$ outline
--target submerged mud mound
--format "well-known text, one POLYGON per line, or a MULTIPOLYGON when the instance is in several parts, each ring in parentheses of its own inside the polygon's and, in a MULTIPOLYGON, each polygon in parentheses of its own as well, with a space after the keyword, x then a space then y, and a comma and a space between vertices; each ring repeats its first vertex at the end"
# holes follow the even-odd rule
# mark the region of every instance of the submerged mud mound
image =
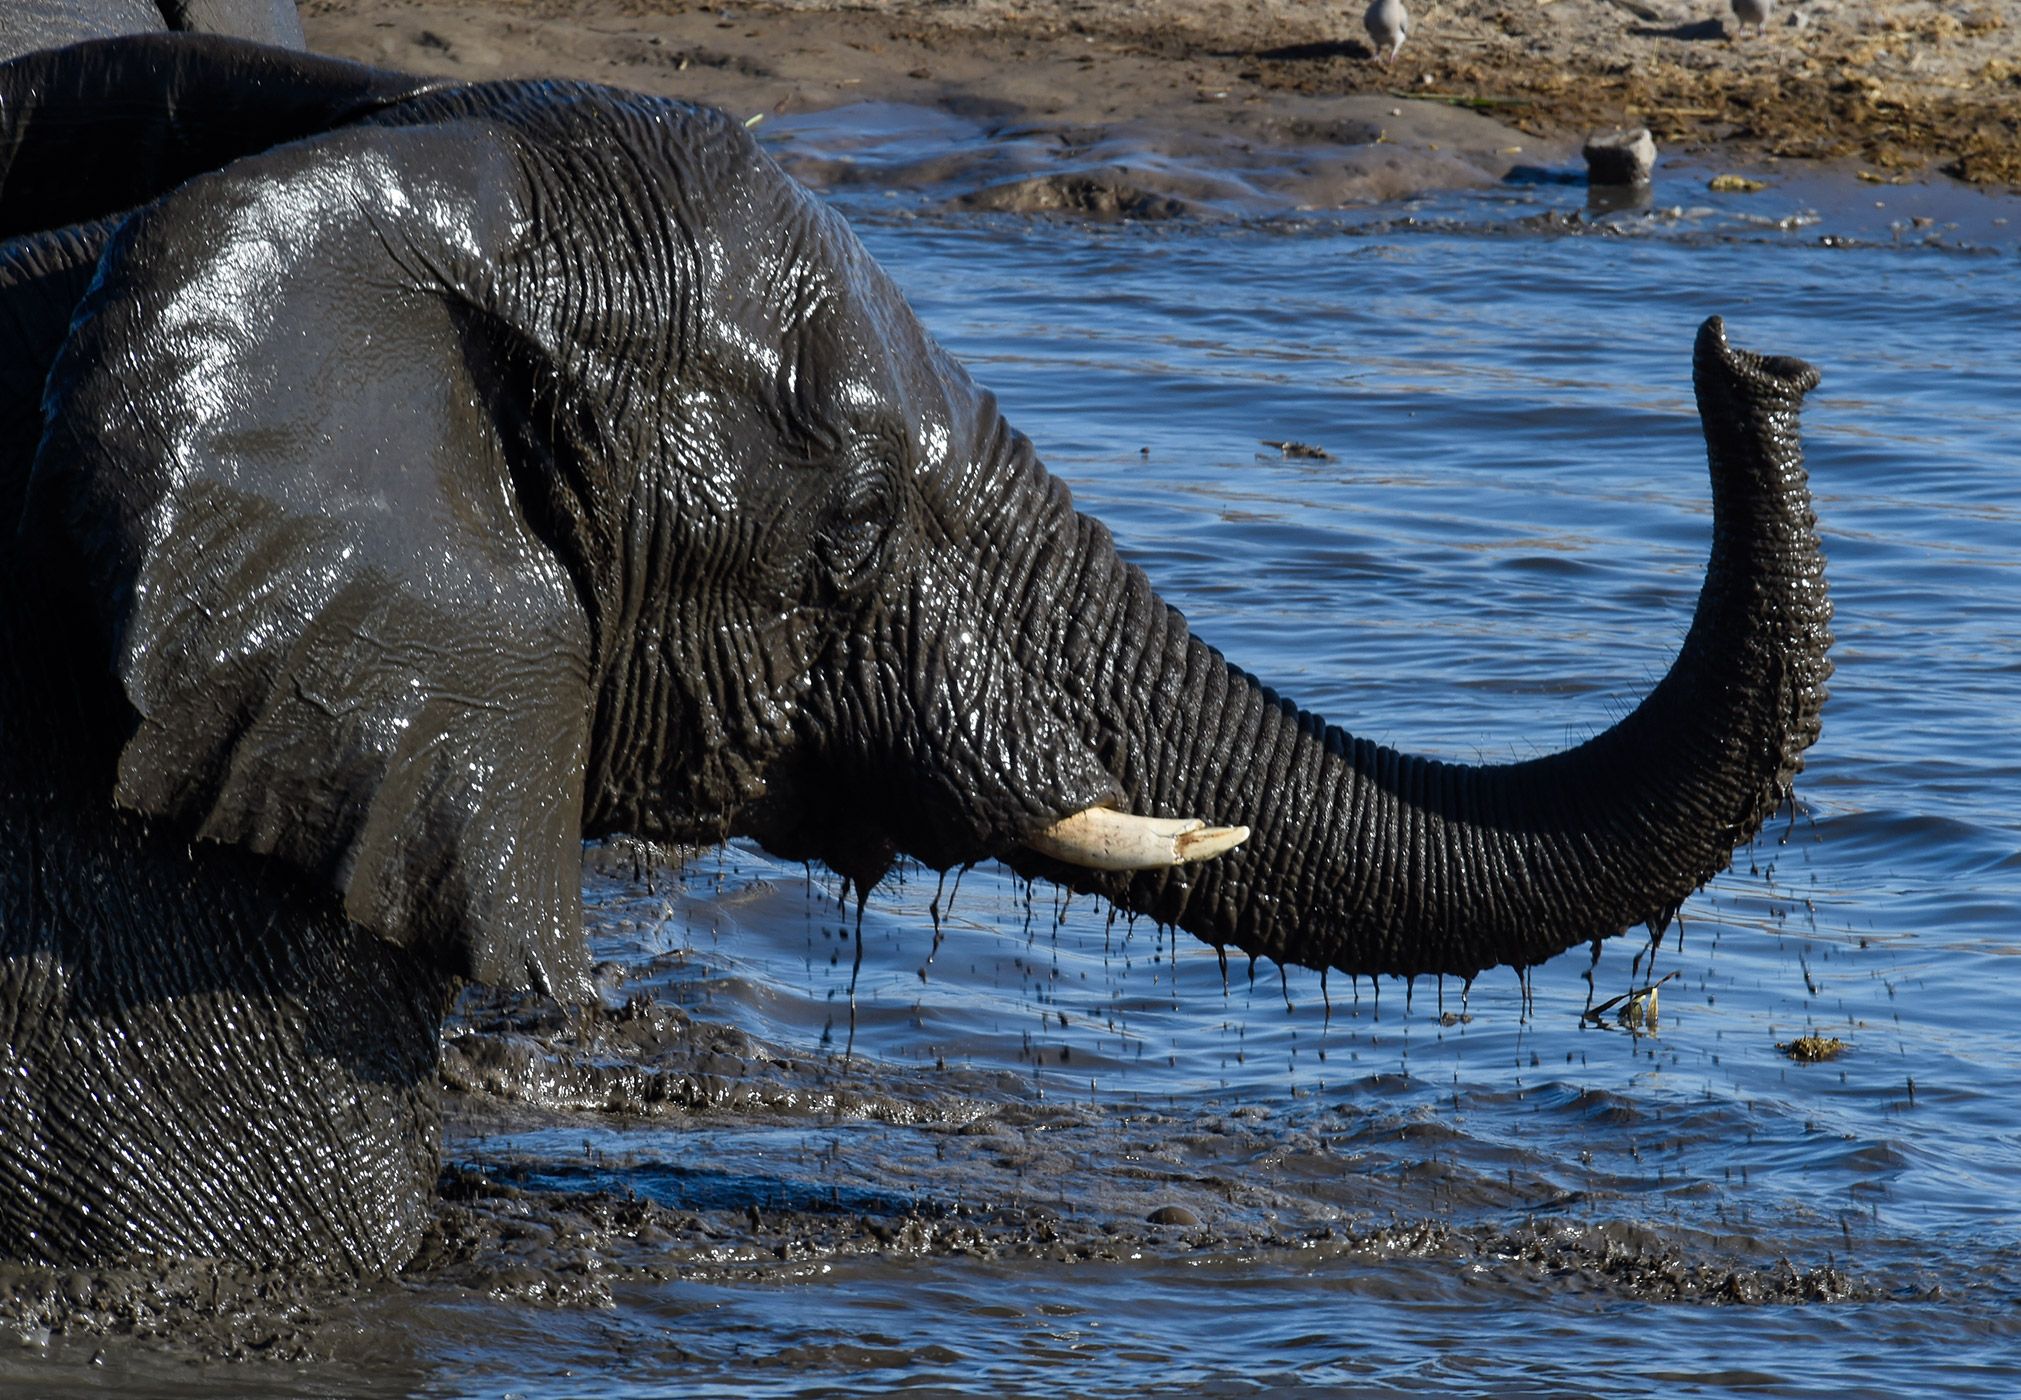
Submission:
POLYGON ((1075 172, 1034 177, 994 185, 957 197, 956 206, 979 211, 1018 213, 1068 213, 1107 218, 1164 219, 1184 216, 1194 207, 1187 199, 1148 189, 1118 172, 1075 172))
MULTIPOLYGON (((827 1054, 795 1056, 773 1048, 734 1026, 701 1019, 644 991, 625 993, 626 966, 607 962, 596 969, 597 980, 623 1000, 568 1007, 538 995, 471 989, 444 1033, 442 1075, 452 1111, 470 1118, 518 1110, 559 1114, 587 1113, 625 1119, 707 1114, 761 1113, 894 1123, 967 1123, 986 1111, 973 1101, 909 1084, 904 1094, 894 1091, 895 1077, 862 1060, 838 1066, 827 1054)), ((681 966, 688 960, 679 954, 647 961, 681 966)))
MULTIPOLYGON (((1331 1283, 1385 1297, 1584 1296, 1669 1303, 1788 1305, 1922 1296, 1916 1287, 1867 1278, 1854 1262, 1791 1263, 1758 1238, 1616 1219, 1561 1192, 1537 1213, 1541 1184, 1495 1162, 1468 1165, 1465 1134, 1404 1103, 1414 1087, 1393 1073, 1362 1081, 1343 1103, 1286 1108, 1037 1102, 1017 1076, 966 1069, 915 1069, 829 1053, 787 1055, 746 1031, 625 990, 627 973, 646 978, 652 960, 600 966, 605 1000, 571 1009, 532 995, 472 992, 444 1034, 450 1137, 435 1222, 399 1279, 359 1283, 291 1277, 200 1262, 103 1270, 0 1268, 0 1332, 21 1359, 86 1364, 122 1347, 192 1362, 343 1359, 389 1328, 411 1330, 399 1349, 425 1353, 442 1316, 470 1306, 622 1310, 662 1289, 815 1281, 836 1271, 918 1287, 922 1262, 973 1261, 1022 1269, 1213 1267, 1250 1275, 1323 1269, 1331 1283)), ((1559 1107, 1585 1121, 1596 1112, 1585 1096, 1559 1107)))
POLYGON ((1294 1234, 1265 1226, 1204 1223, 1182 1208, 1168 1207, 1145 1219, 1068 1217, 1047 1206, 924 1203, 897 1215, 872 1215, 842 1207, 673 1209, 636 1196, 537 1190, 512 1183, 539 1173, 529 1164, 482 1174, 460 1170, 443 1178, 443 1211, 407 1276, 537 1303, 610 1304, 616 1284, 679 1280, 729 1283, 803 1274, 810 1263, 895 1261, 954 1257, 1039 1265, 1120 1264, 1156 1259, 1255 1266, 1275 1256, 1302 1269, 1369 1270, 1400 1262, 1430 1262, 1524 1293, 1599 1292, 1624 1300, 1718 1304, 1787 1304, 1867 1301, 1889 1296, 1880 1285, 1832 1264, 1804 1267, 1783 1259, 1755 1266, 1698 1254, 1655 1231, 1628 1223, 1527 1223, 1508 1230, 1419 1219, 1363 1229, 1322 1226, 1294 1234))
POLYGON ((771 120, 762 128, 771 151, 789 173, 813 187, 839 191, 884 190, 951 210, 1143 220, 1245 217, 1380 203, 1430 190, 1492 187, 1526 162, 1572 159, 1571 149, 1533 140, 1488 116, 1448 106, 1361 96, 1320 100, 1291 94, 1236 125, 1200 128, 1154 120, 1086 124, 985 113, 953 113, 883 101, 851 103, 771 120))
POLYGON ((194 1359, 294 1361, 336 1354, 346 1329, 346 1305, 360 1290, 345 1281, 295 1277, 199 1261, 103 1270, 70 1270, 0 1265, 0 1390, 5 1390, 8 1370, 4 1353, 14 1349, 18 1358, 57 1356, 89 1365, 101 1359, 103 1345, 118 1339, 194 1359))

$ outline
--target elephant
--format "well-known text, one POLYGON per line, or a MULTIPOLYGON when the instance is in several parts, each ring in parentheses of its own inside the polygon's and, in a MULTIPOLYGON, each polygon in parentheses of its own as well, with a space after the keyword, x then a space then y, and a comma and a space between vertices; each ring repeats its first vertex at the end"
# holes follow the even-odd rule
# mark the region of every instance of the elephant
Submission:
POLYGON ((1676 662, 1631 713, 1568 750, 1511 764, 1452 764, 1373 744, 1304 711, 1200 641, 919 320, 837 213, 783 174, 739 123, 714 110, 575 82, 426 80, 224 40, 153 36, 79 46, 0 67, 0 150, 14 171, 54 168, 79 146, 150 153, 85 181, 2 180, 0 505, 15 531, 0 585, 0 1254, 58 1265, 191 1256, 341 1276, 397 1271, 428 1223, 439 1158, 438 1031, 453 992, 468 981, 589 997, 580 887, 582 842, 614 834, 689 844, 743 837, 872 889, 902 856, 941 871, 993 858, 1253 957, 1368 976, 1475 975, 1667 920, 1789 796, 1827 693, 1830 603, 1798 430, 1810 365, 1733 348, 1715 317, 1692 352, 1715 509, 1707 573, 1676 662))
POLYGON ((305 48, 305 39, 294 0, 8 0, 5 17, 0 19, 0 60, 93 39, 168 31, 229 36, 295 49, 305 48))

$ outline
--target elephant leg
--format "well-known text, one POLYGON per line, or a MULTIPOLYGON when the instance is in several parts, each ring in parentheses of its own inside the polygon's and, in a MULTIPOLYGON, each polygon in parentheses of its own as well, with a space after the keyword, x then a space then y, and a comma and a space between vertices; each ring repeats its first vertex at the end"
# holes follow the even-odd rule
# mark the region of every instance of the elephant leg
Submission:
MULTIPOLYGON (((24 681, 9 678, 0 714, 17 732, 0 776, 0 1257, 62 1265, 107 1264, 156 1256, 228 1258, 249 1264, 347 1274, 389 1272, 410 1257, 427 1225, 439 1163, 438 1028, 452 990, 451 978, 344 920, 328 898, 306 894, 298 877, 236 849, 174 837, 109 807, 110 774, 93 775, 84 704, 21 705, 24 681)), ((38 676, 46 697, 77 695, 56 673, 38 676)))
POLYGON ((152 908, 124 910, 157 942, 143 951, 97 927, 84 938, 22 939, 10 918, 0 962, 0 1006, 15 1025, 0 1050, 0 1255, 61 1265, 104 1264, 157 1256, 218 1258, 338 1274, 377 1274, 395 1269, 411 1255, 427 1225, 439 1160, 437 1030, 446 999, 440 981, 414 975, 410 957, 334 920, 263 946, 218 933, 250 931, 236 920, 207 919, 203 904, 227 893, 215 882, 195 879, 152 908))

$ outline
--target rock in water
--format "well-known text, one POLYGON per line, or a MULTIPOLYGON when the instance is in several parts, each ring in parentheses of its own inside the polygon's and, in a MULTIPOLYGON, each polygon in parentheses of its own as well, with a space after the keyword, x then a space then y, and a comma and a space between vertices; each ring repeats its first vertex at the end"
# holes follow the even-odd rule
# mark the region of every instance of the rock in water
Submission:
POLYGON ((1656 146, 1647 128, 1638 128, 1631 131, 1594 134, 1585 144, 1583 154, 1587 163, 1589 185, 1624 186, 1647 185, 1650 181, 1656 156, 1656 146))

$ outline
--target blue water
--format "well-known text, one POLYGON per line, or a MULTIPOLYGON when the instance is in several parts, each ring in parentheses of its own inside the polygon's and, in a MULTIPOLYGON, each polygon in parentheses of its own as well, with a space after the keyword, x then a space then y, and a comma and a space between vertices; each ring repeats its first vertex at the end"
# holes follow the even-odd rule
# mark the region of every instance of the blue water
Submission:
MULTIPOLYGON (((1145 228, 872 217, 861 232, 918 308, 1204 636, 1269 681, 1362 734, 1457 758, 1522 756, 1583 738, 1625 710, 1664 669, 1689 617, 1708 540, 1707 486, 1687 367, 1694 326, 1716 311, 1740 345, 1812 358, 1826 373, 1804 426, 1837 609, 1834 691, 1797 805, 1687 908, 1653 1033, 1581 1024, 1581 1009, 1648 978, 1638 939, 1542 969, 1527 1008, 1514 975, 1485 977, 1461 1006, 1457 985, 1352 989, 1266 966, 1226 987, 1211 951, 1108 925, 1101 909, 973 871, 930 970, 929 877, 879 891, 866 921, 855 1051, 918 1070, 899 1097, 957 1094, 1021 1121, 1021 1167, 948 1157, 944 1126, 798 1120, 614 1130, 636 1189, 699 1204, 693 1180, 658 1181, 667 1164, 725 1164, 758 1194, 853 1190, 894 1202, 988 1195, 1119 1217, 1170 1200, 1243 1234, 1235 1245, 1104 1262, 862 1258, 735 1282, 707 1274, 621 1301, 616 1316, 568 1324, 572 1362, 594 1368, 607 1328, 685 1356, 647 1369, 636 1391, 809 1394, 909 1387, 965 1393, 1245 1393, 1306 1384, 1367 1393, 1580 1394, 1649 1387, 1677 1393, 2012 1395, 2021 1385, 2021 1039, 2013 1013, 2021 898, 2016 676, 2020 672, 2021 258, 1944 250, 1818 246, 1815 235, 1535 236, 1489 200, 1439 231, 1291 226, 1145 228), (1685 1262, 1840 1269, 1863 1300, 1757 1306, 1623 1297, 1583 1254, 1555 1269, 1496 1252, 1500 1230, 1658 1242, 1685 1262), (1431 1219, 1474 1231, 1463 1249, 1308 1238, 1431 1219), (1808 1031, 1851 1043, 1835 1062, 1796 1065, 1776 1046, 1808 1031), (1262 439, 1323 444, 1330 460, 1285 459, 1262 439)), ((642 957, 656 938, 685 955, 660 992, 800 1052, 842 1043, 850 967, 842 919, 753 851, 711 856, 614 951, 642 957)), ((471 1156, 566 1155, 507 1134, 471 1156)))
POLYGON ((585 1264, 610 1280, 606 1304, 555 1308, 424 1277, 362 1303, 339 1363, 262 1373, 258 1386, 318 1393, 690 1395, 1251 1393, 2005 1395, 2021 1392, 2021 940, 2021 572, 2021 257, 2011 236, 1982 248, 1820 247, 1818 231, 1656 219, 1615 235, 1528 231, 1515 222, 1578 195, 1546 188, 1427 205, 1423 227, 1316 222, 1154 227, 911 217, 865 195, 850 212, 916 307, 1202 635, 1272 684, 1360 734, 1449 757, 1499 759, 1557 748, 1610 723, 1663 672, 1687 624, 1709 538, 1707 483, 1688 377, 1693 330, 1719 312, 1737 345, 1810 358, 1825 371, 1804 429, 1836 608, 1833 693, 1795 805, 1687 907, 1652 963, 1663 984, 1654 1028, 1582 1021, 1583 1009, 1651 979, 1651 951, 1634 935, 1517 978, 1375 987, 1265 966, 1223 974, 1212 951, 981 868, 963 878, 934 953, 935 878, 915 871, 875 892, 864 914, 850 1063, 852 943, 833 880, 733 847, 643 882, 608 864, 586 881, 606 978, 749 1036, 765 1102, 653 1117, 504 1109, 459 1117, 449 1156, 537 1193, 628 1192, 722 1225, 720 1245, 641 1266, 639 1252, 585 1264), (750 1206, 949 1226, 959 1209, 1044 1208, 1071 1225, 1129 1224, 1115 1258, 893 1245, 775 1258, 737 1239, 750 1206), (1710 1275, 1826 1271, 1828 1300, 1764 1304, 1650 1297, 1605 1268, 1637 1250, 1710 1275), (1809 1031, 1850 1042, 1836 1061, 1796 1065, 1776 1047, 1809 1031), (1203 1228, 1145 1229, 1148 1212, 1176 1204, 1203 1228), (1287 459, 1262 439, 1321 444, 1329 459, 1287 459))

